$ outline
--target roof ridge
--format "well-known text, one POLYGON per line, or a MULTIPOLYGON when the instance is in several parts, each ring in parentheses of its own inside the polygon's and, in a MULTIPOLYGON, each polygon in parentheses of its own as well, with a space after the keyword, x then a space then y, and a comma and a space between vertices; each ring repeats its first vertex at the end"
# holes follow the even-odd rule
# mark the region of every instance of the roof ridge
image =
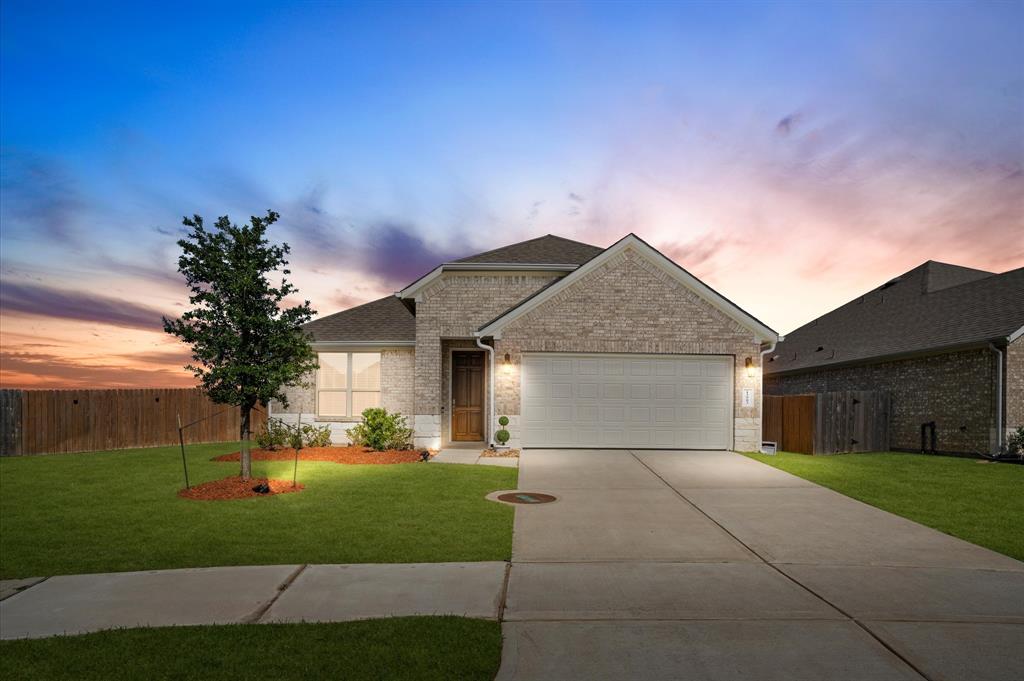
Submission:
POLYGON ((521 241, 513 242, 484 251, 466 256, 453 261, 442 263, 442 265, 449 264, 460 263, 470 259, 474 259, 489 255, 502 250, 516 246, 520 246, 545 239, 554 239, 600 250, 605 250, 601 247, 557 235, 548 233, 549 234, 542 235, 521 241))

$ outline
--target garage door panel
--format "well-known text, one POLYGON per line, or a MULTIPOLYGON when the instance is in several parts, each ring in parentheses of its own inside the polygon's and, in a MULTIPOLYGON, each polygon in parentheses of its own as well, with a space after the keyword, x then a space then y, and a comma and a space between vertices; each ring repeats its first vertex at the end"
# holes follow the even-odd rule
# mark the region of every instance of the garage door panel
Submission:
POLYGON ((558 382, 551 384, 550 395, 551 399, 566 399, 572 397, 572 383, 566 383, 558 382))
POLYGON ((730 446, 732 437, 733 363, 732 357, 680 355, 624 355, 527 353, 522 358, 523 442, 526 447, 601 447, 708 448, 723 449, 730 446))
POLYGON ((631 384, 629 392, 630 398, 632 400, 650 400, 651 396, 651 386, 646 384, 631 384))
POLYGON ((625 398, 625 385, 621 383, 607 383, 602 385, 601 395, 604 400, 620 400, 625 398))

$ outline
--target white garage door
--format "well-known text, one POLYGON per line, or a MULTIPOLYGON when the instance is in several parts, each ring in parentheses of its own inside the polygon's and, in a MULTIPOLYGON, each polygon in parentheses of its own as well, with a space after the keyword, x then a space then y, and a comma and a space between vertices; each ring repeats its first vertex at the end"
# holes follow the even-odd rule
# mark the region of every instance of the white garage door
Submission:
POLYGON ((570 447, 728 449, 731 445, 733 390, 733 359, 722 356, 530 353, 523 356, 521 379, 523 445, 527 447, 570 447))

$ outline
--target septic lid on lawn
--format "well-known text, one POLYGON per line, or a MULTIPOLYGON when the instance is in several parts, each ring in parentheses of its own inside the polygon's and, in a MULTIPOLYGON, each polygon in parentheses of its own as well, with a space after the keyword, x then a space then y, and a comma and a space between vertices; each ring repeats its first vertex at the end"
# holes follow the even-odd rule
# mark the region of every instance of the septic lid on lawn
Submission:
POLYGON ((549 494, 530 492, 509 492, 497 496, 498 500, 503 502, 517 504, 542 504, 556 501, 556 497, 549 494))

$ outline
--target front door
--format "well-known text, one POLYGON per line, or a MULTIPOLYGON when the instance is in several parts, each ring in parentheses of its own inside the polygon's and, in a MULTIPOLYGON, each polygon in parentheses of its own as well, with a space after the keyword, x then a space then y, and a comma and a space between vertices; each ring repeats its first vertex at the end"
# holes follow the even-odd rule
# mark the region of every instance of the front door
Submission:
POLYGON ((452 384, 451 441, 480 441, 484 439, 483 424, 483 405, 484 353, 473 351, 457 351, 452 353, 452 384))

